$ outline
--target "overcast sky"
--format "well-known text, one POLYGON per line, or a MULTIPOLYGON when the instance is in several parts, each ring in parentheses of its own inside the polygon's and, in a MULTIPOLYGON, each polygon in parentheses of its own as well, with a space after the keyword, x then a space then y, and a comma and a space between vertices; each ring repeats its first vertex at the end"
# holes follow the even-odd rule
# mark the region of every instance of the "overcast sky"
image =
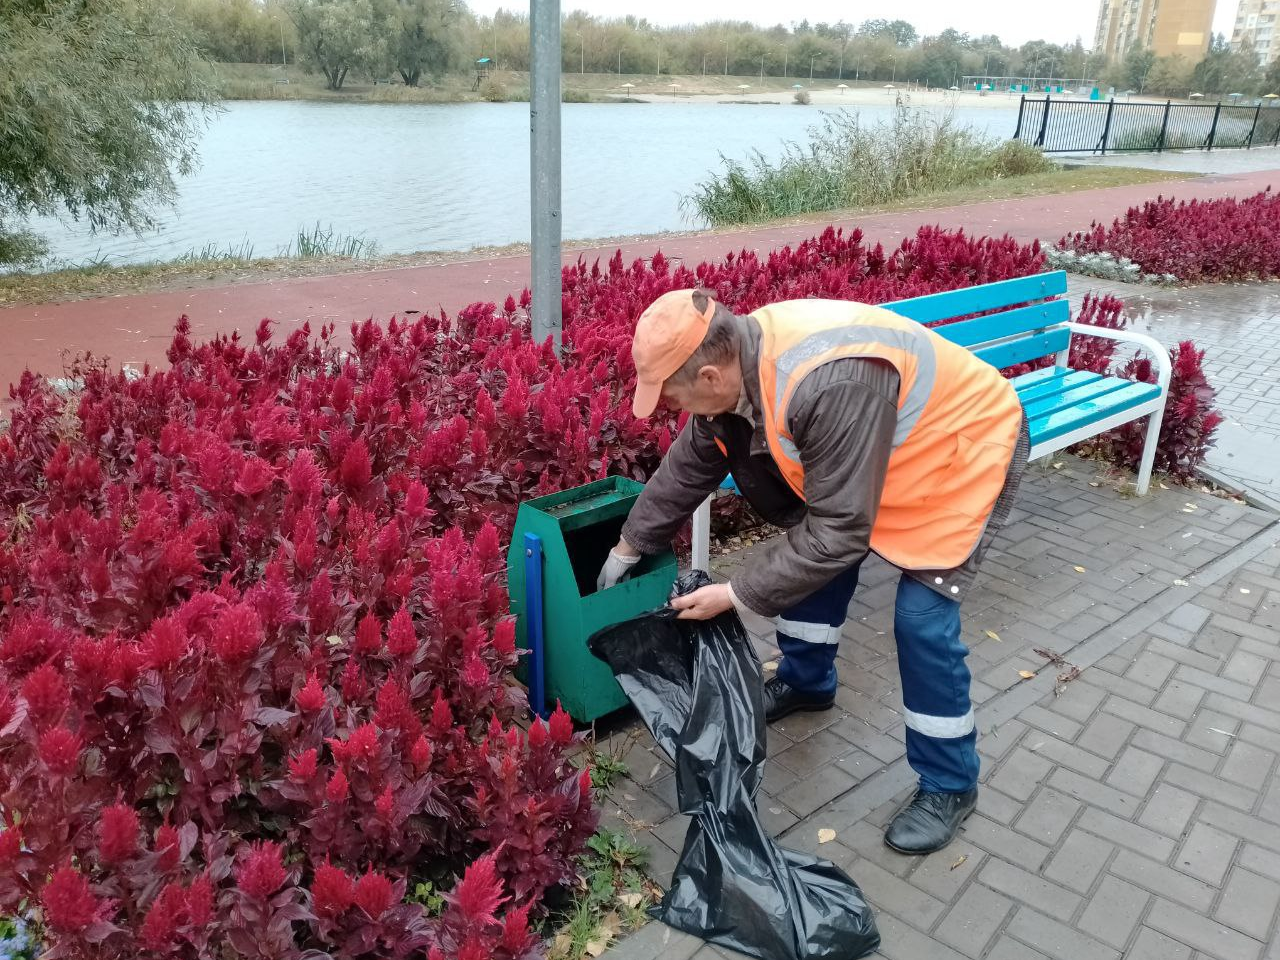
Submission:
MULTIPOLYGON (((843 19, 855 24, 870 18, 903 19, 912 23, 924 35, 937 33, 949 26, 974 35, 995 33, 1007 44, 1018 45, 1035 38, 1057 43, 1072 43, 1078 35, 1087 48, 1093 43, 1099 0, 1015 0, 1011 2, 980 0, 976 3, 957 3, 952 0, 901 0, 883 7, 851 3, 846 0, 803 0, 797 3, 779 3, 760 0, 700 0, 695 4, 678 0, 561 0, 562 13, 580 9, 599 17, 620 17, 629 14, 643 15, 656 24, 675 25, 691 22, 690 9, 696 9, 696 22, 724 19, 747 20, 767 26, 806 18, 812 22, 836 22, 843 19)), ((1218 0, 1213 30, 1229 34, 1234 21, 1237 0, 1218 0)), ((499 0, 468 0, 469 7, 478 15, 490 15, 497 9, 524 9, 528 6, 499 0)))

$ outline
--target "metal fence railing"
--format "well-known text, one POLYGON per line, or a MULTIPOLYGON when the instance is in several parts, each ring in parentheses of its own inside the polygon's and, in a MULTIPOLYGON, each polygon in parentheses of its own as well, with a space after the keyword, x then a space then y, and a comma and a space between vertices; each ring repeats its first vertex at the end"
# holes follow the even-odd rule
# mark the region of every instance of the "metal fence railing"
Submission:
POLYGON ((1015 139, 1031 143, 1047 152, 1088 152, 1093 153, 1203 149, 1280 145, 1280 107, 1213 104, 1136 103, 1132 102, 1055 100, 1050 97, 1026 98, 1021 98, 1015 139))

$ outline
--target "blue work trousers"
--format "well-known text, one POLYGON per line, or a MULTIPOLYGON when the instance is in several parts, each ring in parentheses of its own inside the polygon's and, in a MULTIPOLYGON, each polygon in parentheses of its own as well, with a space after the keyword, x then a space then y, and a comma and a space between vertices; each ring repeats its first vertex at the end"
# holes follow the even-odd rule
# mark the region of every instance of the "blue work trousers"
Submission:
MULTIPOLYGON (((896 595, 894 627, 902 689, 908 761, 919 777, 921 790, 937 792, 962 792, 976 787, 979 769, 973 709, 970 702, 970 672, 965 662, 968 651, 961 641, 960 604, 903 574, 896 595)), ((851 598, 857 585, 859 568, 857 564, 778 616, 776 637, 783 656, 777 675, 797 690, 833 696, 837 688, 836 655, 851 598)))

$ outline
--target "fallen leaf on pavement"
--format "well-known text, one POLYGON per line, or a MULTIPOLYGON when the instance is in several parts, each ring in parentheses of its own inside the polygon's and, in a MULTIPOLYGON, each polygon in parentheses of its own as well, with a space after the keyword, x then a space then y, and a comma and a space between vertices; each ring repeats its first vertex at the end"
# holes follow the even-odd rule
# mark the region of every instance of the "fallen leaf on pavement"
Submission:
POLYGON ((968 858, 967 854, 958 857, 951 865, 949 869, 951 870, 955 870, 966 862, 968 858))
POLYGON ((656 763, 650 771, 648 779, 651 781, 656 778, 664 766, 660 763, 656 763))
POLYGON ((818 841, 821 845, 835 840, 836 836, 836 832, 834 830, 825 828, 818 831, 818 841))
POLYGON ((1080 676, 1081 672, 1080 667, 1071 664, 1068 669, 1062 673, 1058 675, 1057 680, 1058 684, 1066 684, 1076 679, 1080 676))
POLYGON ((1000 637, 995 631, 991 630, 986 630, 985 632, 986 636, 993 640, 998 642, 1002 642, 1000 637))
POLYGON ((1019 676, 1024 679, 1030 679, 1035 678, 1037 674, 1031 671, 1027 670, 1019 670, 1019 676))
POLYGON ((1181 586, 1188 586, 1188 581, 1184 579, 1175 579, 1173 582, 1174 585, 1181 586))
POLYGON ((1065 664, 1065 659, 1059 654, 1051 649, 1041 648, 1034 648, 1034 652, 1038 655, 1044 658, 1056 666, 1060 666, 1065 664))

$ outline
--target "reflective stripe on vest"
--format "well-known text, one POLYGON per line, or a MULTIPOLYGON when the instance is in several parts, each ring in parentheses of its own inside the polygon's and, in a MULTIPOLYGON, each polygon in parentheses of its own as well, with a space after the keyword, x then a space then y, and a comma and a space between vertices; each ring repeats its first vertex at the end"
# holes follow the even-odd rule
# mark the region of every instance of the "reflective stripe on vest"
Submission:
POLYGON ((914 322, 885 310, 844 301, 785 301, 752 314, 761 327, 760 374, 763 416, 772 454, 792 490, 804 498, 804 473, 800 456, 787 425, 787 408, 800 383, 817 367, 835 360, 853 357, 875 358, 891 363, 899 374, 898 416, 884 489, 870 546, 895 565, 911 569, 947 569, 961 564, 975 548, 1005 480, 1021 421, 1021 409, 1012 387, 994 368, 914 322))

